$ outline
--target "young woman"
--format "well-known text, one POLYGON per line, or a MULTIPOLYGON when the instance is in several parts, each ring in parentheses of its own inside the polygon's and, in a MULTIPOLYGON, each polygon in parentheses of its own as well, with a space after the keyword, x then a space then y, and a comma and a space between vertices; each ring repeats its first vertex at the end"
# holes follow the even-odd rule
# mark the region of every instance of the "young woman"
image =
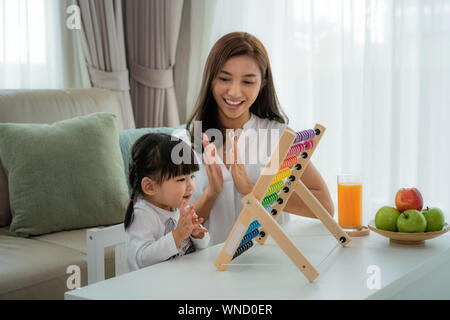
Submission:
MULTIPOLYGON (((195 108, 187 123, 187 128, 195 145, 195 126, 201 121, 202 132, 207 133, 203 137, 202 144, 206 151, 206 161, 200 164, 200 170, 197 176, 197 189, 193 197, 195 212, 205 220, 205 227, 209 229, 212 245, 225 241, 242 209, 241 199, 250 192, 259 177, 268 157, 264 158, 255 164, 240 160, 242 155, 252 155, 264 146, 268 146, 268 156, 279 140, 270 138, 270 130, 277 130, 281 134, 286 127, 287 117, 282 113, 276 94, 268 55, 262 43, 255 37, 247 33, 235 32, 223 36, 212 48, 205 65, 200 94, 195 108), (256 132, 257 136, 245 133, 256 132), (207 134, 215 131, 222 134, 207 134), (232 152, 231 161, 228 154, 232 152), (230 129, 235 133, 230 135, 230 129)), ((334 207, 326 184, 312 163, 310 163, 302 176, 301 180, 322 204, 330 214, 334 215, 334 207)), ((297 195, 293 193, 285 207, 285 211, 308 217, 316 217, 297 195)), ((289 216, 283 213, 279 220, 282 224, 289 216)))

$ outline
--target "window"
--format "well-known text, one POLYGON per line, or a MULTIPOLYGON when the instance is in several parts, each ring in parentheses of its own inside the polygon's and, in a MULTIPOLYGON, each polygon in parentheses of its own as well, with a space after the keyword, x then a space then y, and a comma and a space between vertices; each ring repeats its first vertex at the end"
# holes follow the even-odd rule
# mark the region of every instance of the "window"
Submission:
POLYGON ((0 0, 0 88, 5 89, 23 88, 30 89, 52 89, 72 87, 85 87, 90 85, 86 77, 83 55, 80 46, 77 32, 66 28, 66 17, 65 8, 69 5, 68 1, 54 0, 0 0))

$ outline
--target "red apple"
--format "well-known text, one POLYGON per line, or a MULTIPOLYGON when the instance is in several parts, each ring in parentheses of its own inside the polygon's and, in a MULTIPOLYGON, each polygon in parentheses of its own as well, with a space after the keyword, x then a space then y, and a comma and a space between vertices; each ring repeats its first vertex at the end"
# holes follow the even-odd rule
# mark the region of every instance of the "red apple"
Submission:
POLYGON ((423 199, 421 194, 417 188, 400 188, 397 192, 395 199, 395 204, 397 209, 401 212, 407 210, 414 209, 419 211, 422 210, 423 204, 423 199))

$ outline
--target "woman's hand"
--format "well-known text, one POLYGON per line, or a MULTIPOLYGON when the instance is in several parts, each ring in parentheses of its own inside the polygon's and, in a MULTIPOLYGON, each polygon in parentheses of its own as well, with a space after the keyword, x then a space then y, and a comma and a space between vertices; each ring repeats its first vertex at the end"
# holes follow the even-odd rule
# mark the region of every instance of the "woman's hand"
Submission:
POLYGON ((223 188, 223 179, 222 170, 220 166, 219 162, 217 158, 217 150, 214 144, 209 142, 208 138, 204 133, 202 142, 205 150, 206 160, 205 166, 208 178, 208 186, 206 190, 211 196, 216 197, 222 192, 223 188))
POLYGON ((201 216, 200 219, 194 211, 192 222, 194 226, 193 230, 191 234, 192 237, 197 239, 201 239, 203 238, 205 233, 209 231, 208 230, 202 227, 201 224, 204 220, 201 216))
POLYGON ((231 174, 236 188, 239 193, 246 195, 253 190, 254 184, 250 180, 246 172, 245 167, 241 160, 239 153, 237 142, 237 138, 231 130, 227 136, 228 141, 227 145, 232 147, 228 152, 230 152, 230 157, 226 159, 232 158, 231 170, 231 174))
POLYGON ((205 150, 205 167, 208 178, 208 185, 205 190, 195 203, 195 210, 198 215, 203 219, 203 221, 207 220, 209 216, 217 198, 222 192, 223 188, 223 178, 222 171, 221 167, 217 158, 217 151, 214 144, 209 142, 207 137, 204 133, 203 136, 202 143, 205 150))
POLYGON ((193 218, 195 213, 193 204, 186 208, 187 200, 183 200, 180 209, 180 215, 176 229, 174 229, 172 233, 174 238, 175 243, 177 247, 181 244, 183 240, 190 236, 194 228, 193 218))

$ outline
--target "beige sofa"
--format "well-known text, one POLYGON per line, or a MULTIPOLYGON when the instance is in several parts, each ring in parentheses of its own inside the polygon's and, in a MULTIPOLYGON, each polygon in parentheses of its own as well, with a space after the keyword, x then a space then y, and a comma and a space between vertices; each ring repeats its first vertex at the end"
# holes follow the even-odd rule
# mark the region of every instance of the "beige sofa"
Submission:
MULTIPOLYGON (((8 202, 7 178, 2 167, 0 165, 0 299, 64 299, 64 292, 69 290, 68 281, 72 271, 68 270, 68 266, 79 266, 81 273, 81 286, 87 285, 86 229, 60 232, 28 238, 21 238, 14 235, 9 231, 10 216, 8 202)), ((117 115, 119 129, 123 129, 123 123, 119 104, 117 98, 111 91, 104 89, 69 89, 67 90, 6 90, 0 91, 0 122, 27 123, 50 123, 82 115, 98 112, 111 112, 117 115)), ((106 248, 105 253, 105 277, 110 279, 114 274, 114 248, 106 248)))

